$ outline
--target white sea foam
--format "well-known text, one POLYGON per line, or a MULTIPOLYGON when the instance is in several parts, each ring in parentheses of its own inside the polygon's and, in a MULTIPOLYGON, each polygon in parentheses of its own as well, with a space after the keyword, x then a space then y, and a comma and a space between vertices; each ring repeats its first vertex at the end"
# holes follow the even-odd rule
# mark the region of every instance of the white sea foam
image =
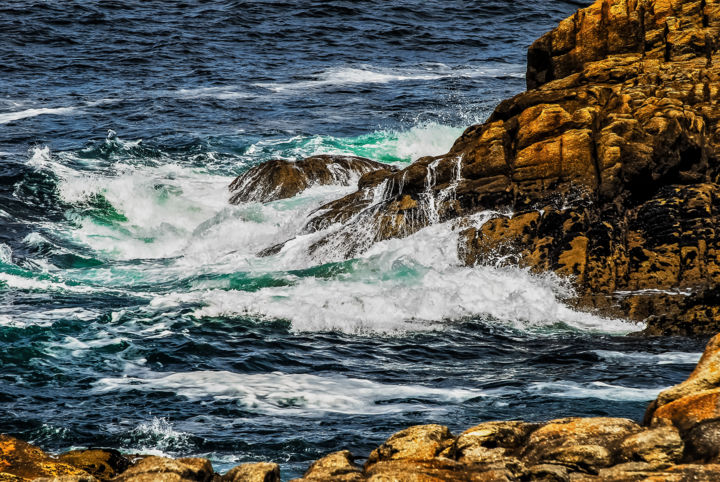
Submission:
MULTIPOLYGON (((570 309, 561 301, 571 294, 567 285, 553 275, 538 276, 518 268, 500 268, 485 266, 470 268, 461 266, 457 256, 457 233, 449 223, 430 226, 407 238, 384 241, 373 246, 344 273, 330 278, 287 276, 290 286, 269 287, 253 292, 217 289, 194 291, 157 296, 151 304, 159 309, 169 309, 189 303, 204 305, 195 311, 196 317, 235 316, 259 316, 269 319, 290 320, 294 329, 302 331, 335 330, 354 332, 436 329, 446 320, 455 320, 475 316, 495 318, 522 328, 549 326, 562 323, 573 328, 606 332, 629 332, 640 328, 636 324, 604 318, 570 309)), ((296 237, 275 259, 273 268, 286 270, 312 267, 317 261, 307 254, 307 245, 313 242, 317 234, 296 237)))
POLYGON ((662 390, 668 387, 646 388, 628 387, 596 381, 586 384, 582 384, 574 382, 539 382, 531 384, 525 389, 529 392, 547 397, 551 397, 581 399, 597 399, 609 401, 633 401, 644 402, 654 400, 662 390))
POLYGON ((63 282, 54 282, 49 280, 26 277, 0 272, 0 282, 11 288, 32 291, 61 291, 81 293, 93 292, 93 288, 85 286, 76 286, 68 285, 63 282))
POLYGON ((422 67, 409 67, 385 68, 366 65, 354 67, 333 67, 318 74, 311 80, 280 83, 260 83, 256 85, 270 90, 277 93, 298 92, 305 90, 356 84, 383 84, 392 82, 425 81, 456 77, 484 77, 513 76, 520 77, 524 75, 521 66, 496 63, 490 63, 474 67, 450 68, 441 64, 435 64, 422 67))
POLYGON ((178 97, 190 99, 213 98, 221 100, 230 100, 251 98, 256 96, 240 89, 239 86, 233 85, 229 85, 227 86, 205 87, 183 89, 179 89, 174 91, 166 91, 167 94, 178 97))
POLYGON ((379 131, 355 138, 342 138, 318 135, 309 137, 297 136, 290 139, 262 140, 250 146, 244 154, 248 156, 263 155, 273 158, 297 159, 319 154, 356 155, 383 161, 389 161, 405 163, 424 156, 433 156, 443 154, 449 151, 455 141, 463 131, 463 128, 433 123, 415 125, 409 129, 400 131, 391 130, 379 131))
POLYGON ((430 402, 460 402, 484 395, 481 391, 469 389, 437 388, 418 385, 394 385, 336 375, 332 376, 284 373, 242 374, 225 371, 197 371, 167 374, 154 373, 152 378, 126 377, 100 379, 94 386, 95 393, 103 393, 134 390, 153 391, 170 391, 194 401, 210 400, 234 400, 251 410, 263 413, 285 413, 292 412, 300 415, 317 416, 324 412, 352 414, 369 414, 396 413, 407 409, 409 404, 402 399, 413 399, 413 410, 423 410, 418 405, 418 399, 430 402))
POLYGON ((167 419, 163 417, 155 417, 145 422, 139 424, 127 433, 120 436, 122 445, 122 451, 128 453, 140 453, 167 457, 182 451, 184 456, 188 456, 188 452, 192 450, 193 446, 190 434, 175 429, 172 423, 167 419))
POLYGON ((12 250, 7 244, 1 243, 0 244, 0 263, 7 264, 11 264, 12 262, 12 250))
POLYGON ((36 108, 13 112, 0 113, 0 124, 5 124, 22 119, 34 117, 41 115, 57 115, 61 116, 73 114, 77 112, 77 107, 59 107, 57 108, 36 108))
POLYGON ((651 365, 682 364, 694 365, 698 363, 702 353, 698 352, 675 352, 671 351, 662 353, 624 352, 604 350, 594 350, 595 353, 607 361, 615 363, 625 363, 651 365))
MULTIPOLYGON (((97 222, 91 217, 78 217, 70 236, 106 257, 119 260, 144 259, 143 264, 64 272, 77 280, 112 289, 141 277, 144 283, 172 283, 180 279, 204 276, 180 291, 151 295, 150 311, 173 311, 191 304, 197 317, 242 316, 289 320, 296 331, 390 332, 400 330, 437 329, 449 321, 473 317, 498 320, 521 328, 561 327, 623 334, 640 329, 641 325, 604 318, 572 310, 563 301, 572 295, 566 282, 550 274, 539 276, 518 268, 500 268, 492 266, 464 267, 457 257, 457 238, 460 227, 450 223, 432 225, 409 237, 376 243, 357 259, 325 276, 296 275, 288 271, 312 268, 320 264, 344 259, 342 250, 334 251, 332 245, 311 255, 308 248, 337 227, 310 234, 300 234, 310 212, 327 201, 339 198, 355 188, 340 186, 313 187, 295 198, 264 204, 227 205, 227 186, 232 178, 172 164, 154 166, 114 163, 111 171, 78 172, 55 160, 47 148, 36 148, 29 163, 54 170, 60 179, 59 193, 67 203, 83 203, 100 194, 125 218, 111 223, 97 222), (216 275, 232 273, 282 278, 284 286, 265 287, 252 292, 233 290, 229 280, 216 275), (278 255, 257 258, 259 250, 290 239, 278 255), (173 259, 157 263, 151 260, 173 259)), ((26 289, 83 289, 75 286, 15 277, 5 282, 26 289)), ((480 225, 493 213, 482 213, 473 220, 480 225)))

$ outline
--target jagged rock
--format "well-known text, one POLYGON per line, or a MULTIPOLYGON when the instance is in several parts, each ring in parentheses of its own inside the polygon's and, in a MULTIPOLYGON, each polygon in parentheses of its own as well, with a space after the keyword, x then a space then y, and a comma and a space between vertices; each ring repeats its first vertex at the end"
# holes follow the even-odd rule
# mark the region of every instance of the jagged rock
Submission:
POLYGON ((416 461, 427 461, 432 460, 453 444, 454 440, 448 428, 444 426, 431 424, 431 425, 414 426, 401 431, 393 435, 384 443, 371 453, 364 467, 366 471, 379 462, 406 459, 416 461))
POLYGON ((78 480, 93 480, 92 476, 83 470, 74 466, 56 459, 50 456, 40 449, 32 445, 8 435, 0 434, 0 480, 31 480, 44 477, 52 478, 69 476, 70 477, 78 477, 78 480))
POLYGON ((124 456, 117 450, 105 449, 91 449, 87 450, 75 450, 59 455, 58 460, 81 469, 101 480, 108 480, 125 471, 131 464, 130 460, 124 456))
MULTIPOLYGON (((233 193, 230 199, 231 204, 254 201, 259 202, 266 202, 293 197, 313 185, 325 185, 332 184, 349 185, 351 181, 373 171, 380 171, 383 175, 387 175, 396 169, 391 166, 360 157, 343 156, 319 155, 296 161, 280 160, 271 160, 252 168, 235 179, 228 189, 233 193)), ((364 182, 368 182, 367 177, 364 182)))
POLYGON ((553 271, 573 279, 578 289, 577 306, 649 322, 648 333, 703 334, 720 331, 720 237, 715 234, 720 221, 720 111, 717 107, 720 89, 720 5, 706 0, 597 0, 531 45, 528 56, 528 91, 500 103, 486 123, 468 128, 445 155, 419 159, 402 171, 374 174, 353 193, 326 205, 307 224, 306 231, 315 231, 339 222, 346 223, 311 246, 311 252, 354 256, 378 240, 407 236, 432 223, 469 216, 483 210, 513 211, 513 216, 498 216, 486 226, 471 226, 461 236, 459 249, 467 264, 494 262, 499 252, 516 256, 505 258, 539 271, 553 271))
POLYGON ((330 454, 318 460, 312 464, 301 479, 294 479, 298 482, 302 481, 305 482, 329 480, 344 481, 350 482, 366 480, 362 474, 362 469, 354 463, 352 454, 349 451, 345 450, 330 454))
POLYGON ((173 459, 155 456, 149 456, 141 460, 113 480, 119 482, 208 482, 212 480, 214 476, 214 472, 210 460, 199 458, 189 458, 173 459))
POLYGON ((571 468, 576 471, 595 473, 601 468, 611 466, 615 461, 617 452, 621 442, 630 436, 642 431, 641 427, 628 419, 600 417, 596 418, 569 418, 552 421, 532 433, 529 437, 522 453, 522 458, 528 465, 546 464, 563 465, 571 468))
POLYGON ((245 464, 235 467, 222 476, 220 482, 280 482, 280 470, 278 465, 274 463, 258 462, 260 463, 251 463, 245 464))

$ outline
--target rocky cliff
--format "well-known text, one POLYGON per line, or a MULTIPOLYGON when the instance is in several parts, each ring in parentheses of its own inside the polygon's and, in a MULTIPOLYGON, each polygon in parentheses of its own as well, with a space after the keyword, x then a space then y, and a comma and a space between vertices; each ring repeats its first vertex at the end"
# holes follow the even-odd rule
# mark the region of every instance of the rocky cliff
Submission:
POLYGON ((500 104, 485 124, 469 127, 445 156, 422 158, 400 171, 379 171, 364 177, 356 192, 322 207, 305 228, 309 232, 340 225, 311 247, 313 251, 330 244, 342 256, 353 256, 378 240, 409 235, 432 223, 455 219, 467 226, 458 245, 462 260, 469 265, 508 260, 538 271, 551 271, 573 279, 578 291, 577 306, 648 322, 649 334, 710 334, 720 329, 720 242, 715 232, 720 216, 720 123, 719 93, 720 57, 720 3, 716 0, 598 0, 535 42, 528 51, 527 91, 500 104), (482 226, 474 226, 472 215, 489 209, 501 213, 482 226))

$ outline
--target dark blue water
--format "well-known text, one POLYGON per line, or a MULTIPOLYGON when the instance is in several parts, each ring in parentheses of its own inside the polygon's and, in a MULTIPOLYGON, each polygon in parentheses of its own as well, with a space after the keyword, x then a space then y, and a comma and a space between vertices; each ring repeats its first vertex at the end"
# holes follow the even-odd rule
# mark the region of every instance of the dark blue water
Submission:
POLYGON ((525 50, 531 42, 583 4, 569 1, 430 1, 300 2, 160 2, 144 1, 4 2, 0 10, 0 266, 0 428, 55 452, 78 446, 108 446, 130 451, 209 456, 220 470, 247 461, 272 460, 282 464, 285 477, 300 475, 311 460, 344 447, 363 456, 392 433, 413 423, 443 423, 456 431, 486 420, 514 418, 540 420, 569 415, 611 415, 638 418, 660 389, 684 379, 698 359, 703 340, 638 338, 624 335, 642 327, 575 312, 562 303, 570 294, 563 280, 536 276, 519 269, 463 268, 456 257, 454 226, 435 225, 407 239, 381 243, 353 261, 310 257, 304 248, 313 240, 300 232, 306 218, 316 207, 353 189, 341 186, 313 189, 292 200, 229 207, 226 187, 236 175, 264 160, 327 153, 359 154, 401 166, 423 155, 445 153, 464 127, 484 120, 498 101, 524 90, 525 50), (276 257, 257 258, 255 252, 291 238, 296 239, 276 257))

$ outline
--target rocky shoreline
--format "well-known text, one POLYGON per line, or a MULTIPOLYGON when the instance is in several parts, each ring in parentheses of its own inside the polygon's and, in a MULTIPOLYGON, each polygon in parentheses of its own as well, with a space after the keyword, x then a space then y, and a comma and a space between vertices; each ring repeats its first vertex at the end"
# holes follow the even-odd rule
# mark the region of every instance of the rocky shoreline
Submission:
MULTIPOLYGON (((350 170, 362 174, 357 191, 321 207, 304 227, 307 234, 322 231, 308 251, 323 259, 353 257, 380 240, 407 236, 433 223, 451 221, 463 227, 457 248, 465 265, 504 262, 572 279, 578 295, 570 302, 580 309, 647 323, 646 334, 711 335, 720 331, 720 242, 716 231, 720 216, 720 57, 720 4, 705 0, 674 2, 663 0, 597 0, 536 41, 528 50, 527 91, 500 103, 486 123, 468 128, 445 155, 421 158, 400 171, 365 164, 350 170), (484 211, 496 212, 492 220, 476 226, 473 216, 484 211)), ((258 167, 265 175, 251 186, 243 176, 232 185, 233 199, 273 200, 278 192, 298 193, 298 187, 331 179, 329 168, 347 169, 348 159, 324 158, 321 168, 305 166, 312 160, 298 161, 291 170, 284 160, 258 167)), ((279 244, 264 254, 273 254, 283 248, 279 244)))
MULTIPOLYGON (((709 342, 699 363, 687 380, 662 392, 649 406, 643 424, 624 418, 567 418, 540 423, 517 421, 496 421, 482 423, 454 436, 447 427, 434 424, 410 427, 393 435, 368 455, 362 466, 356 464, 354 455, 347 450, 333 453, 313 463, 299 481, 556 481, 712 481, 720 478, 720 334, 709 342)), ((266 462, 239 465, 223 475, 215 473, 210 460, 199 458, 172 459, 154 456, 130 455, 107 449, 76 450, 52 457, 38 448, 7 435, 0 435, 0 480, 17 482, 31 480, 70 482, 116 481, 121 482, 169 481, 186 482, 275 482, 280 480, 279 465, 266 462)))

